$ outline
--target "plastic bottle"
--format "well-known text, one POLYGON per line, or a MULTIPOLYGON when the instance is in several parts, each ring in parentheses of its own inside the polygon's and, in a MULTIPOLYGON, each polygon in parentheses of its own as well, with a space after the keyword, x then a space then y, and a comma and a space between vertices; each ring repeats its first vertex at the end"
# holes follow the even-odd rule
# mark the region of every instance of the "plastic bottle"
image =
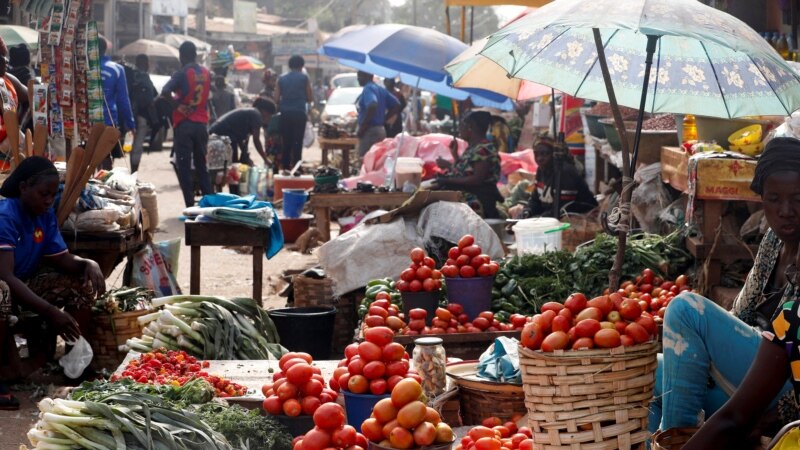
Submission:
POLYGON ((691 114, 684 115, 683 124, 683 142, 694 140, 698 140, 698 135, 695 116, 691 114))
POLYGON ((778 46, 780 39, 780 33, 778 32, 773 32, 770 39, 770 43, 771 45, 774 49, 778 50, 778 46))
POLYGON ((779 40, 777 44, 777 51, 785 61, 789 59, 789 45, 788 40, 786 34, 781 34, 779 40))
POLYGON ((133 134, 129 132, 125 134, 124 141, 122 148, 124 153, 129 153, 132 151, 133 135, 133 134))

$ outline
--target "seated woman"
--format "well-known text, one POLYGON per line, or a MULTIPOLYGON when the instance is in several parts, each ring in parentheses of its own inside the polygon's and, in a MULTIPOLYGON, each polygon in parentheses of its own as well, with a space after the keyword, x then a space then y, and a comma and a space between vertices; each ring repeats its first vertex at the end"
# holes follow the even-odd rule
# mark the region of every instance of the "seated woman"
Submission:
MULTIPOLYGON (((663 327, 663 356, 656 379, 656 401, 651 405, 650 430, 697 426, 701 414, 711 418, 687 448, 739 448, 747 443, 747 437, 759 421, 774 419, 787 423, 800 418, 800 410, 786 378, 790 371, 788 362, 798 358, 797 344, 798 320, 796 308, 798 290, 796 277, 800 242, 800 141, 790 138, 776 138, 768 143, 757 164, 751 189, 761 196, 766 219, 770 228, 761 242, 756 258, 742 290, 736 298, 731 312, 726 311, 711 301, 698 295, 685 293, 675 297, 668 307, 663 327), (739 388, 729 401, 726 387, 739 388)), ((800 369, 792 362, 793 380, 800 380, 800 369)))
MULTIPOLYGON (((9 318, 19 308, 30 310, 46 320, 51 328, 68 342, 75 340, 87 329, 91 320, 91 307, 96 296, 105 292, 104 276, 96 262, 70 254, 60 232, 52 206, 59 187, 58 173, 54 165, 46 158, 34 156, 24 159, 0 187, 0 195, 5 198, 0 201, 0 360, 5 366, 10 355, 6 353, 14 345, 9 345, 9 318)), ((0 384, 0 409, 18 409, 19 403, 4 384, 0 384)))
POLYGON ((447 171, 445 175, 437 177, 436 184, 438 189, 462 191, 466 202, 475 212, 485 218, 500 218, 496 203, 503 200, 497 188, 497 184, 500 174, 500 160, 495 146, 485 137, 490 124, 491 116, 487 111, 473 111, 462 120, 459 126, 460 137, 467 141, 468 147, 460 157, 457 153, 457 142, 454 138, 450 148, 456 163, 452 164, 439 157, 436 164, 447 171))
MULTIPOLYGON (((531 217, 553 217, 553 210, 555 179, 555 169, 553 161, 553 154, 557 145, 551 138, 541 135, 534 144, 534 156, 538 166, 537 170, 535 187, 527 205, 514 205, 509 210, 509 217, 517 219, 531 217)), ((575 166, 571 158, 566 158, 562 165, 561 178, 560 210, 570 213, 585 213, 595 208, 598 204, 588 185, 575 166)))

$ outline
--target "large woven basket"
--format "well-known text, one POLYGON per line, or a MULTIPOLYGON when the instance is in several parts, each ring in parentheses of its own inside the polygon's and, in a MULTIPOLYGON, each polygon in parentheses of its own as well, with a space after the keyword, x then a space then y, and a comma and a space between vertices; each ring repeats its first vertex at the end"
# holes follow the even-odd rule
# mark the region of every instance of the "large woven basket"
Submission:
POLYGON ((128 339, 142 336, 142 327, 136 320, 141 316, 151 312, 146 310, 112 314, 96 314, 93 318, 92 326, 85 337, 92 347, 94 356, 91 364, 92 368, 99 371, 103 369, 114 371, 123 360, 127 353, 119 351, 119 346, 125 344, 128 339))
POLYGON ((333 291, 333 280, 328 277, 317 279, 300 274, 293 277, 294 297, 294 306, 299 307, 330 306, 335 306, 337 310, 334 329, 333 348, 338 352, 343 350, 353 339, 354 331, 357 325, 356 312, 356 301, 350 296, 335 297, 333 291))
POLYGON ((529 415, 529 425, 533 432, 534 448, 541 450, 602 450, 643 448, 649 436, 647 431, 648 405, 652 399, 655 380, 657 341, 636 346, 607 349, 558 351, 550 354, 520 347, 520 360, 526 405, 529 415))

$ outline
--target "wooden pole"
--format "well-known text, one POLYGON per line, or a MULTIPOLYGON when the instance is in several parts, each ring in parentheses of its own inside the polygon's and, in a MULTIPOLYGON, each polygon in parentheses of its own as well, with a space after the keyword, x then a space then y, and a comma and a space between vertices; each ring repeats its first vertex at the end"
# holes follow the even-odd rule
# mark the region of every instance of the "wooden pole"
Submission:
POLYGON ((466 35, 466 7, 462 5, 461 10, 461 17, 460 36, 460 40, 465 43, 466 35))
POLYGON ((445 19, 446 31, 447 35, 451 36, 451 22, 449 6, 445 6, 445 11, 446 21, 445 19))

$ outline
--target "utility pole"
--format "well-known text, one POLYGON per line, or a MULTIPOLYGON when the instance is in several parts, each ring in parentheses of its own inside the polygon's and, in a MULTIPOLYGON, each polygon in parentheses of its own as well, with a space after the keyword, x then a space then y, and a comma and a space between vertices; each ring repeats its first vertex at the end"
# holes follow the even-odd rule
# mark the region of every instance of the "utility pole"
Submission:
POLYGON ((417 0, 412 0, 412 15, 413 25, 416 26, 417 26, 417 0))
POLYGON ((138 10, 139 26, 139 39, 143 39, 144 37, 144 13, 143 0, 139 0, 138 4, 139 12, 138 10))
POLYGON ((199 0, 196 15, 196 31, 199 39, 206 40, 206 0, 199 0))

